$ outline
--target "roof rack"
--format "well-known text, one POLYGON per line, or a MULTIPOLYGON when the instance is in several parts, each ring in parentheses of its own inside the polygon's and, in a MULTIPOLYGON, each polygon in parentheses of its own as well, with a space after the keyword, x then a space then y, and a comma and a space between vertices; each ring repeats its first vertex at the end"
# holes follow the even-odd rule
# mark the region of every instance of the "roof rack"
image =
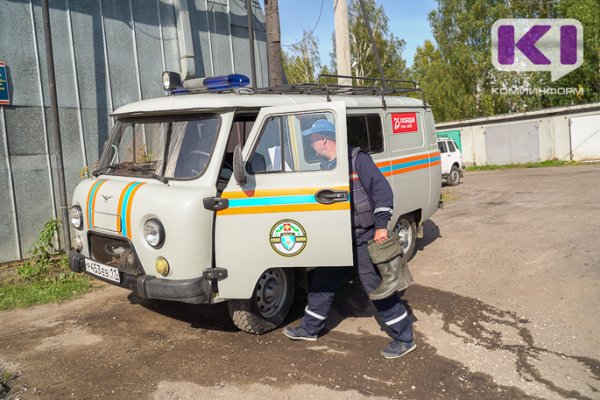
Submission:
POLYGON ((407 80, 387 79, 364 77, 358 77, 342 75, 322 74, 318 77, 319 83, 315 83, 311 84, 307 83, 260 88, 253 89, 254 93, 292 94, 327 95, 327 101, 331 101, 331 95, 372 95, 381 96, 383 107, 386 107, 385 96, 412 93, 420 93, 420 97, 426 107, 427 105, 423 90, 417 87, 417 83, 412 80, 407 80), (323 78, 343 78, 373 82, 372 86, 359 86, 320 83, 323 78))

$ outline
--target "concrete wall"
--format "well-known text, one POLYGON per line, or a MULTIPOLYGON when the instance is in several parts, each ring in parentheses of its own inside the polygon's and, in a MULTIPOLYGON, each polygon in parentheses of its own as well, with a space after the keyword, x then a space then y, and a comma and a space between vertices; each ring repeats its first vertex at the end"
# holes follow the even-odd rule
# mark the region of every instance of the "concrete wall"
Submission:
POLYGON ((463 159, 466 165, 504 164, 544 161, 552 159, 582 161, 600 159, 600 103, 579 106, 555 108, 538 111, 436 124, 437 131, 460 130, 463 150, 463 159))
MULTIPOLYGON (((79 180, 79 172, 84 165, 91 165, 97 160, 113 123, 110 114, 118 107, 130 102, 164 95, 161 86, 161 74, 163 70, 180 71, 179 41, 174 0, 49 0, 67 191, 68 198, 79 180)), ((7 63, 11 106, 0 106, 0 263, 26 258, 27 252, 46 221, 60 214, 53 143, 45 48, 40 0, 0 0, 0 60, 7 63)), ((238 72, 250 75, 247 21, 245 0, 179 0, 186 3, 189 10, 196 76, 238 72)), ((257 59, 257 83, 260 87, 268 82, 266 66, 266 36, 263 16, 259 3, 254 0, 257 59)))

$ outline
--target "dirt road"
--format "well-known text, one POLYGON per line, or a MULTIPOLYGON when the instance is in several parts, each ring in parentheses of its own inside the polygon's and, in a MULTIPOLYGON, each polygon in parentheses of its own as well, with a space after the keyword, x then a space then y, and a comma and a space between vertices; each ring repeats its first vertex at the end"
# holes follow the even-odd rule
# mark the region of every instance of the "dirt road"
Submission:
MULTIPOLYGON (((0 313, 0 369, 16 372, 5 399, 191 399, 202 398, 361 399, 372 398, 445 399, 501 399, 546 398, 600 399, 600 166, 585 166, 468 173, 460 187, 445 189, 450 200, 428 223, 410 267, 417 282, 405 295, 415 316, 417 351, 399 360, 385 360, 378 355, 388 340, 375 321, 365 296, 357 283, 350 283, 340 291, 328 325, 329 331, 316 342, 291 342, 278 331, 260 337, 238 332, 229 321, 224 305, 198 306, 163 302, 139 302, 122 289, 106 286, 73 302, 0 313)), ((302 314, 303 304, 298 303, 287 322, 293 325, 302 314)))

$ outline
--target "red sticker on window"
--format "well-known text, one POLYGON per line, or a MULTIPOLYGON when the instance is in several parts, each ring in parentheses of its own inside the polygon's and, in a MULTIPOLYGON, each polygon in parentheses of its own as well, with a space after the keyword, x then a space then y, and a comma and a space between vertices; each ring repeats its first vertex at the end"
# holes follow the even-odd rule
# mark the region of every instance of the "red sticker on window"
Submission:
POLYGON ((392 125, 394 134, 399 133, 414 132, 418 132, 417 117, 415 112, 411 112, 407 113, 392 113, 392 125))

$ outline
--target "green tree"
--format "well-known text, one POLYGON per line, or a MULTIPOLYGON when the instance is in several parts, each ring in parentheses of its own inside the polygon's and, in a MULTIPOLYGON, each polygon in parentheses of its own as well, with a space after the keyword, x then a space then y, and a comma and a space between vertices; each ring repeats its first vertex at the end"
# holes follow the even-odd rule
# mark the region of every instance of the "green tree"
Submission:
POLYGON ((435 43, 426 43, 417 49, 411 73, 425 91, 428 99, 433 106, 438 121, 462 119, 513 112, 539 109, 553 106, 574 104, 598 100, 599 37, 600 28, 596 20, 600 12, 600 2, 596 0, 561 0, 557 2, 534 0, 437 0, 438 6, 429 16, 435 43), (553 83, 550 82, 550 73, 528 73, 504 72, 496 70, 491 63, 491 25, 500 18, 576 18, 584 24, 585 60, 582 67, 553 83), (514 88, 565 87, 585 87, 584 96, 503 94, 499 95, 495 91, 514 88))
MULTIPOLYGON (((389 20, 382 5, 377 7, 375 0, 364 0, 366 14, 371 27, 386 79, 405 79, 407 75, 406 61, 401 57, 405 46, 405 41, 396 37, 389 29, 389 20)), ((350 46, 352 70, 354 76, 360 76, 376 78, 380 77, 379 71, 371 42, 359 0, 352 0, 348 10, 349 18, 350 46)))
POLYGON ((317 75, 321 68, 318 45, 316 38, 310 33, 304 30, 303 39, 299 42, 291 46, 289 52, 283 52, 282 56, 283 68, 289 84, 300 83, 316 83, 317 75))
POLYGON ((412 78, 418 82, 420 87, 425 91, 425 98, 428 103, 432 104, 435 114, 436 121, 444 121, 456 119, 456 116, 461 114, 463 109, 470 107, 470 104, 466 105, 461 103, 470 100, 467 91, 460 85, 459 78, 450 73, 440 51, 432 42, 427 40, 422 47, 418 47, 415 54, 413 64, 412 78))
POLYGON ((554 101, 560 105, 567 105, 573 103, 579 103, 596 102, 600 101, 600 25, 599 21, 600 11, 600 0, 562 0, 556 6, 557 15, 562 18, 573 18, 579 20, 582 24, 584 28, 584 63, 576 70, 563 77, 555 82, 555 86, 562 87, 571 87, 582 88, 584 92, 583 95, 577 95, 573 98, 568 96, 555 96, 554 101))

